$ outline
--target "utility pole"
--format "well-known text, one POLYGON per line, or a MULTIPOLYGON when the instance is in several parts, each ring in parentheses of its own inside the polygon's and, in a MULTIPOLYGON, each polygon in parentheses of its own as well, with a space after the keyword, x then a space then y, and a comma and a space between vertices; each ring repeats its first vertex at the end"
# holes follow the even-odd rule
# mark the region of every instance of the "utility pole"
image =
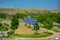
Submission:
POLYGON ((58 6, 57 4, 58 8, 58 13, 60 13, 60 0, 58 0, 58 6))

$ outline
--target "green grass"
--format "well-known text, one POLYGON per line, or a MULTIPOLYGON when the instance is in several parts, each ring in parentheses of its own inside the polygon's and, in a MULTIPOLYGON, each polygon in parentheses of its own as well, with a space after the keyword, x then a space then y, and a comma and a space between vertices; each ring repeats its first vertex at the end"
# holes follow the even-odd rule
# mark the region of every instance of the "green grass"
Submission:
POLYGON ((24 34, 26 35, 22 34, 18 34, 20 35, 16 34, 15 37, 19 37, 28 38, 38 38, 47 37, 53 34, 51 33, 42 33, 38 34, 24 34))
POLYGON ((52 28, 51 31, 58 32, 60 32, 58 29, 52 28))

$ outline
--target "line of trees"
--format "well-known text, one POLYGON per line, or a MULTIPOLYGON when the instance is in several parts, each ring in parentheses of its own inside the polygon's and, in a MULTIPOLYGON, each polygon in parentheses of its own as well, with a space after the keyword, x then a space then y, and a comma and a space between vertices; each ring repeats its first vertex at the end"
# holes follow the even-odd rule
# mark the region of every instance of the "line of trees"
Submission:
MULTIPOLYGON (((36 32, 34 33, 37 33, 37 30, 41 29, 40 28, 38 24, 39 23, 41 23, 45 26, 42 28, 48 29, 48 30, 52 28, 53 26, 53 22, 56 22, 60 24, 60 14, 58 13, 50 13, 52 14, 48 13, 50 14, 40 14, 37 16, 31 16, 31 18, 36 18, 37 20, 37 22, 34 26, 36 32)), ((13 16, 12 17, 11 22, 12 20, 11 25, 11 29, 15 31, 16 28, 17 30, 19 23, 19 18, 23 19, 23 17, 27 17, 27 15, 25 14, 20 14, 18 13, 13 16)), ((6 18, 6 14, 2 13, 0 13, 0 18, 6 19, 4 18, 6 18)))
POLYGON ((43 28, 48 29, 46 30, 51 30, 49 29, 53 28, 53 22, 59 23, 60 25, 60 14, 58 13, 53 13, 49 14, 41 14, 37 16, 31 16, 32 18, 36 18, 38 23, 42 23, 43 24, 43 28))

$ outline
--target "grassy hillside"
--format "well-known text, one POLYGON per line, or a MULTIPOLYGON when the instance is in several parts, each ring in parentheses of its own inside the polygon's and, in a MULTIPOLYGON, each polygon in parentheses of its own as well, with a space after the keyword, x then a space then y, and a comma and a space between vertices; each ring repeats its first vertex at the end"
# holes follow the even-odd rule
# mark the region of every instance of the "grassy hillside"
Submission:
POLYGON ((10 14, 21 13, 49 13, 47 12, 56 13, 58 11, 56 10, 52 10, 44 9, 32 8, 22 8, 18 9, 8 8, 0 8, 0 12, 2 12, 10 14))

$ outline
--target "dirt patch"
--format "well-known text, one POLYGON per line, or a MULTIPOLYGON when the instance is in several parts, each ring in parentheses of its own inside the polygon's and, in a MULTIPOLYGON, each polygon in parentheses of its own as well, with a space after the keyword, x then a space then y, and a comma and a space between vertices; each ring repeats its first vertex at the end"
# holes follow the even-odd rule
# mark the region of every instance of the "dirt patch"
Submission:
MULTIPOLYGON (((31 25, 32 28, 28 28, 28 24, 26 27, 24 22, 23 21, 21 24, 20 22, 18 29, 15 30, 15 34, 32 34, 36 31, 32 30, 33 28, 33 25, 31 25)), ((38 29, 38 33, 41 33, 45 31, 45 30, 40 29, 39 31, 38 29)))

